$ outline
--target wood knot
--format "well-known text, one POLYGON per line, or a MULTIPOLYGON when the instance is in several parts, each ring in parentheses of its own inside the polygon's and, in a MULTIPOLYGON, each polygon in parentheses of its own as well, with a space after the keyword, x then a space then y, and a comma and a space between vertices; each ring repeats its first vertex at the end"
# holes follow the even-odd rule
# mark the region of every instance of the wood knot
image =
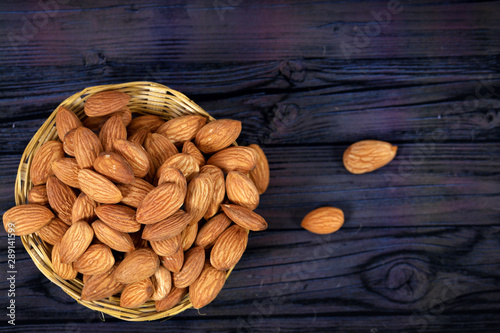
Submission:
POLYGON ((300 112, 299 107, 295 104, 279 104, 274 107, 273 112, 274 115, 273 120, 275 127, 282 127, 287 126, 294 122, 298 117, 300 112))
POLYGON ((302 63, 298 61, 282 61, 280 64, 279 69, 280 73, 290 82, 303 82, 305 79, 305 72, 306 74, 304 67, 302 63))

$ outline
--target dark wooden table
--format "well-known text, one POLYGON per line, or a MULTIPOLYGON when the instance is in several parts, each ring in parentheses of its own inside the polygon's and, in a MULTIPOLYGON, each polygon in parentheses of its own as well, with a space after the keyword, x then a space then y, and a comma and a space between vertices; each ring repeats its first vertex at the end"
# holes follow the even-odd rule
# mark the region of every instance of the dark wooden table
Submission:
MULTIPOLYGON (((499 332, 500 323, 500 3, 495 1, 247 1, 237 0, 183 1, 125 1, 19 0, 0 4, 0 213, 14 205, 13 186, 21 153, 39 126, 62 100, 87 86, 145 80, 159 82, 188 95, 216 118, 233 118, 243 121, 241 143, 259 143, 268 155, 272 182, 257 211, 270 223, 268 231, 251 234, 247 250, 216 301, 200 311, 190 310, 162 322, 130 323, 96 313, 75 302, 37 270, 18 239, 16 251, 17 274, 15 282, 16 326, 9 325, 3 312, 0 331, 13 332, 296 332, 499 332), (350 143, 367 138, 388 141, 400 147, 393 163, 366 175, 350 175, 342 165, 342 153, 350 143), (308 211, 324 205, 333 205, 345 211, 346 221, 341 231, 325 236, 314 235, 300 228, 300 221, 308 211)), ((0 231, 0 304, 5 314, 9 299, 7 235, 0 231)))

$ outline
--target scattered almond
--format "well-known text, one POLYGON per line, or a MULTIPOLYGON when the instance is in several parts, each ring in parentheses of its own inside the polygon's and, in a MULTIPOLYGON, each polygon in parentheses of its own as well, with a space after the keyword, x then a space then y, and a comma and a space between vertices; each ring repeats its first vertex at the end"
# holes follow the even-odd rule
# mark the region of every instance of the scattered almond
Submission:
POLYGON ((344 216, 343 211, 337 208, 333 207, 321 207, 310 212, 304 217, 300 225, 305 229, 313 233, 320 234, 329 234, 334 232, 338 230, 343 225, 344 221, 344 216))
POLYGON ((396 155, 397 150, 397 146, 394 146, 387 142, 372 140, 364 140, 355 143, 348 147, 344 153, 343 158, 343 162, 346 169, 353 174, 361 174, 371 172, 386 165, 393 160, 396 155))

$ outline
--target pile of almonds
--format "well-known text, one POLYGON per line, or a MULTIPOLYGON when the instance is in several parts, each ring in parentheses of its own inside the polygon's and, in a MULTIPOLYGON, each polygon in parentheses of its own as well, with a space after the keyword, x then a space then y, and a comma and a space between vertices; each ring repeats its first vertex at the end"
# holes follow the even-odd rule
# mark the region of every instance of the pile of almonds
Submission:
POLYGON ((52 245, 52 268, 61 279, 75 279, 80 273, 84 284, 80 300, 93 301, 120 294, 120 306, 127 308, 136 308, 154 299, 157 311, 165 311, 179 303, 189 291, 190 302, 198 309, 211 302, 223 287, 227 273, 240 259, 247 246, 248 230, 261 231, 267 228, 266 220, 253 211, 259 204, 259 197, 267 188, 269 181, 269 168, 265 154, 258 145, 232 146, 241 132, 241 122, 234 120, 224 119, 207 122, 207 118, 199 115, 186 115, 166 121, 156 115, 142 115, 133 119, 128 104, 130 96, 120 91, 105 91, 90 96, 83 107, 87 118, 82 122, 70 109, 59 107, 56 118, 57 133, 60 139, 46 142, 33 155, 29 175, 34 186, 28 193, 28 204, 12 207, 2 216, 5 230, 18 236, 35 233, 45 242, 52 245))

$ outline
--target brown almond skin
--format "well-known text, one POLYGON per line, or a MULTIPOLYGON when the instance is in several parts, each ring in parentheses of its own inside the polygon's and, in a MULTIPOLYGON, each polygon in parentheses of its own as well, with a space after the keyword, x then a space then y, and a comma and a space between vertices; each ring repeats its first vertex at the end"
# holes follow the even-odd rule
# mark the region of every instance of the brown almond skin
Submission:
POLYGON ((83 274, 94 275, 103 273, 110 270, 114 266, 115 260, 111 250, 107 245, 103 244, 93 244, 95 245, 90 245, 88 249, 74 262, 74 266, 77 271, 83 274))
POLYGON ((105 91, 96 93, 89 97, 86 101, 84 105, 84 111, 87 116, 92 117, 102 116, 110 114, 118 111, 127 105, 130 99, 129 95, 123 92, 117 91, 105 91))
POLYGON ((144 227, 142 234, 142 238, 146 240, 153 241, 159 241, 171 238, 181 233, 186 227, 192 219, 192 218, 189 214, 182 210, 179 210, 164 220, 153 224, 149 224, 144 227))
POLYGON ((97 220, 92 223, 92 227, 96 236, 98 240, 107 245, 112 249, 121 252, 131 252, 135 250, 134 242, 129 234, 115 230, 100 220, 97 220))
POLYGON ((181 234, 179 234, 175 236, 174 237, 158 241, 150 241, 150 244, 155 253, 159 255, 160 256, 170 256, 174 255, 179 248, 181 248, 181 234))
POLYGON ((129 141, 120 139, 113 142, 113 150, 125 159, 130 166, 133 172, 134 176, 140 178, 145 177, 148 173, 150 169, 149 160, 148 156, 146 152, 142 146, 136 143, 129 141))
POLYGON ((129 137, 135 134, 140 130, 145 129, 149 132, 155 132, 159 127, 166 122, 160 117, 155 115, 143 115, 132 119, 132 120, 127 129, 129 137))
POLYGON ((185 193, 176 184, 170 183, 165 183, 158 186, 147 194, 140 206, 137 209, 136 218, 139 223, 146 224, 156 223, 167 218, 177 211, 184 204, 185 193))
POLYGON ((67 185, 54 176, 50 176, 47 181, 46 188, 47 186, 47 194, 50 206, 57 213, 59 218, 69 225, 72 223, 72 208, 74 203, 76 199, 76 196, 72 189, 67 185))
POLYGON ((92 168, 95 159, 103 150, 102 144, 97 135, 93 133, 90 129, 83 127, 78 127, 75 132, 74 145, 74 154, 77 161, 81 169, 88 168, 92 168))
POLYGON ((185 254, 184 264, 179 272, 173 274, 173 281, 174 285, 178 288, 183 288, 187 287, 193 283, 198 277, 203 269, 205 258, 205 250, 201 247, 195 247, 188 250, 185 254))
POLYGON ((111 151, 113 148, 113 144, 114 140, 123 139, 127 139, 127 131, 125 126, 120 115, 114 115, 108 119, 104 124, 102 128, 99 133, 99 138, 101 141, 104 151, 111 151))
POLYGON ((114 273, 114 277, 117 282, 128 284, 143 280, 153 275, 159 267, 159 259, 152 249, 146 248, 142 248, 134 251, 127 255, 119 265, 114 273))
POLYGON ((233 225, 224 231, 217 239, 212 249, 210 256, 210 262, 212 266, 219 270, 227 270, 236 265, 245 251, 248 240, 248 234, 247 230, 237 225, 233 225))
POLYGON ((314 210, 308 213, 303 219, 300 225, 305 229, 316 234, 329 234, 334 232, 340 229, 344 222, 344 216, 343 211, 337 208, 333 207, 322 207, 314 210))
POLYGON ((196 176, 199 172, 199 166, 196 160, 193 156, 184 153, 180 153, 173 156, 168 159, 158 168, 157 173, 157 180, 162 174, 164 168, 172 167, 180 170, 183 174, 187 181, 188 182, 196 176))
POLYGON ((121 284, 114 279, 114 273, 118 265, 116 263, 110 270, 104 273, 93 275, 87 277, 83 288, 81 294, 81 301, 94 301, 103 299, 111 296, 120 292, 125 288, 125 284, 121 284))
POLYGON ((187 181, 182 172, 178 169, 174 167, 163 167, 158 170, 158 185, 160 185, 164 183, 173 183, 178 185, 183 191, 183 192, 187 191, 187 181))
POLYGON ((127 184, 118 184, 117 186, 123 196, 121 203, 135 208, 138 208, 148 193, 152 191, 155 187, 148 182, 144 180, 139 178, 135 178, 134 182, 127 184))
POLYGON ((101 174, 105 176, 110 180, 116 183, 127 184, 133 183, 135 179, 133 170, 127 161, 123 157, 116 153, 107 151, 98 155, 94 161, 93 166, 96 171, 101 174))
POLYGON ((78 273, 74 266, 74 263, 62 263, 60 259, 60 243, 55 243, 52 250, 51 257, 52 267, 55 273, 63 279, 68 280, 75 279, 78 273))
POLYGON ((160 265, 155 274, 151 278, 154 288, 154 292, 150 298, 155 301, 159 301, 167 297, 170 292, 172 288, 172 280, 171 273, 167 269, 160 265))
POLYGON ((59 242, 62 238, 67 230, 68 230, 69 226, 60 219, 55 217, 49 224, 43 227, 36 232, 39 237, 44 241, 48 243, 53 245, 59 242))
POLYGON ((353 174, 362 174, 374 171, 375 170, 384 166, 393 160, 396 155, 397 150, 397 146, 394 146, 387 142, 375 140, 363 140, 353 144, 347 148, 343 155, 343 162, 346 169, 353 174))
POLYGON ((143 280, 129 284, 125 288, 122 292, 120 298, 120 306, 126 308, 137 308, 144 304, 152 295, 154 291, 154 288, 150 278, 148 278, 143 280))
POLYGON ((172 288, 170 292, 167 297, 162 300, 158 301, 155 301, 155 307, 157 312, 167 311, 168 310, 172 308, 176 305, 180 303, 181 301, 185 296, 187 294, 188 288, 177 288, 173 285, 172 288))
POLYGON ((90 197, 90 198, 99 203, 108 204, 117 203, 121 201, 123 197, 118 187, 105 177, 92 170, 86 169, 81 169, 78 175, 78 178, 80 185, 81 190, 90 197))
POLYGON ((226 272, 218 270, 212 266, 208 263, 206 263, 203 270, 197 280, 189 286, 189 294, 190 300, 192 304, 195 309, 199 309, 205 306, 210 303, 215 299, 222 289, 225 283, 226 279, 226 272))
POLYGON ((150 156, 153 162, 155 169, 157 169, 169 158, 179 153, 177 149, 171 141, 164 136, 160 134, 154 133, 148 133, 144 141, 144 147, 147 152, 150 156))
POLYGON ((95 212, 99 219, 110 227, 118 231, 129 233, 139 231, 142 226, 135 220, 135 209, 123 205, 117 204, 104 204, 96 207, 95 212))
POLYGON ((149 132, 150 133, 152 132, 147 128, 141 128, 133 134, 129 135, 128 140, 129 141, 140 145, 143 146, 145 140, 149 132))
POLYGON ((205 173, 197 176, 190 181, 187 188, 187 192, 185 200, 185 206, 186 212, 192 216, 192 223, 196 223, 200 221, 206 213, 211 203, 214 196, 214 182, 210 174, 205 173))
POLYGON ((196 136, 195 141, 196 146, 204 153, 209 154, 214 153, 230 146, 237 139, 241 132, 242 127, 240 121, 229 119, 219 119, 206 124, 204 127, 200 129, 196 136))
POLYGON ((58 136, 62 141, 68 132, 82 125, 80 119, 71 111, 64 106, 60 106, 56 115, 56 127, 58 136))
POLYGON ((93 222, 96 218, 95 211, 96 206, 97 208, 97 203, 84 193, 82 191, 76 199, 73 205, 72 210, 72 215, 71 219, 73 223, 79 220, 83 220, 89 223, 93 222))
POLYGON ((24 236, 36 232, 40 229, 49 224, 55 216, 51 210, 44 206, 33 204, 28 204, 22 205, 15 206, 6 211, 3 216, 3 225, 6 232, 19 236, 24 236))
POLYGON ((94 234, 93 230, 87 222, 83 221, 77 221, 71 225, 62 238, 60 244, 60 259, 62 263, 71 263, 77 260, 87 249, 91 243, 93 238, 94 234))
POLYGON ((252 171, 256 166, 256 160, 255 151, 251 148, 240 146, 235 147, 230 147, 220 151, 211 156, 207 162, 207 164, 214 165, 218 167, 226 173, 233 171, 238 171, 243 173, 247 173, 252 171))
POLYGON ((75 150, 75 142, 74 142, 76 135, 76 129, 72 129, 74 130, 69 131, 62 140, 63 142, 63 149, 66 154, 72 157, 76 156, 75 155, 74 148, 75 150))
POLYGON ((197 235, 198 229, 198 224, 197 222, 189 225, 185 228, 181 234, 181 246, 184 251, 187 251, 193 245, 197 235))
POLYGON ((191 141, 196 135, 199 130, 206 124, 207 118, 202 116, 194 115, 187 115, 171 119, 163 124, 159 129, 158 127, 157 133, 161 134, 168 138, 174 145, 178 146, 182 144, 187 141, 191 141))
POLYGON ((224 214, 226 213, 221 212, 207 221, 200 229, 197 235, 195 242, 195 246, 201 246, 205 248, 209 247, 213 245, 220 234, 229 227, 232 221, 224 214))
POLYGON ((47 194, 46 185, 37 185, 32 188, 28 193, 27 199, 29 204, 47 205, 49 204, 47 194))
POLYGON ((196 146, 193 142, 188 141, 183 144, 182 151, 182 153, 190 155, 195 158, 200 168, 205 165, 205 158, 203 154, 196 146))
POLYGON ((259 204, 260 199, 259 192, 256 187, 253 181, 247 176, 243 174, 236 171, 232 171, 227 174, 226 180, 226 192, 229 200, 233 203, 247 208, 253 210, 257 208, 259 204))
POLYGON ((248 147, 254 150, 256 154, 256 165, 255 169, 250 172, 250 178, 254 183, 260 195, 264 193, 267 189, 269 184, 270 178, 270 173, 268 161, 266 156, 264 152, 259 145, 254 144, 250 144, 248 147))
POLYGON ((239 225, 243 228, 252 230, 253 231, 261 231, 267 229, 268 226, 266 222, 263 217, 252 211, 247 208, 238 205, 232 204, 222 204, 221 207, 226 215, 234 222, 239 225))
POLYGON ((161 264, 172 273, 176 273, 180 271, 183 265, 184 261, 184 253, 183 248, 179 246, 178 250, 172 255, 170 256, 161 256, 161 264))
POLYGON ((34 186, 38 185, 45 184, 49 176, 53 175, 52 168, 52 162, 64 157, 64 152, 63 147, 61 142, 55 141, 48 141, 41 146, 40 146, 36 152, 34 153, 30 167, 30 172, 29 176, 34 186))
POLYGON ((64 183, 69 186, 75 188, 79 188, 78 175, 80 168, 75 158, 62 158, 53 162, 52 163, 52 169, 55 176, 64 183))
POLYGON ((223 201, 225 197, 226 192, 225 187, 225 181, 224 174, 221 169, 213 165, 206 165, 201 168, 200 172, 201 174, 206 173, 211 175, 214 183, 214 195, 210 204, 204 217, 207 220, 215 215, 220 210, 220 205, 223 201))

